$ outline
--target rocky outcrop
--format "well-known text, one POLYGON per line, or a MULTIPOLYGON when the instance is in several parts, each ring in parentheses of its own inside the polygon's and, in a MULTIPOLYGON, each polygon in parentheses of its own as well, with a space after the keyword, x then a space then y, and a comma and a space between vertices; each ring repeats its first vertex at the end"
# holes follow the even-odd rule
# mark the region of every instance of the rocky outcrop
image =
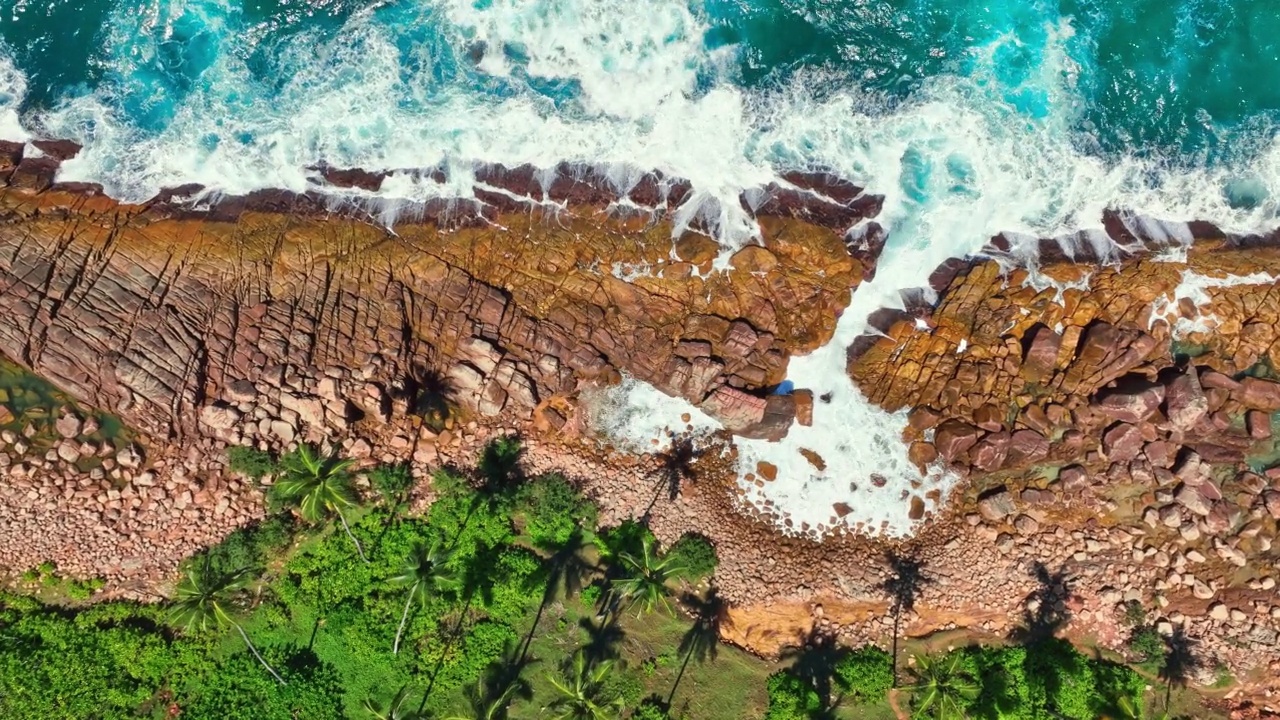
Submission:
MULTIPOLYGON (((731 254, 728 271, 710 272, 717 248, 682 261, 673 251, 668 207, 687 185, 650 175, 631 189, 626 213, 605 181, 567 167, 553 173, 492 168, 480 171, 474 199, 409 208, 391 228, 372 224, 358 207, 336 208, 323 196, 269 192, 193 205, 177 201, 196 189, 178 189, 141 206, 121 205, 91 187, 54 184, 58 155, 24 159, 19 147, 5 147, 7 187, 0 194, 0 351, 93 405, 119 413, 142 431, 163 437, 197 432, 225 433, 242 421, 249 397, 270 386, 274 413, 300 431, 338 429, 367 415, 385 415, 396 398, 407 404, 423 391, 440 391, 479 415, 526 414, 550 398, 572 396, 584 385, 631 375, 714 411, 724 407, 742 434, 769 438, 785 432, 795 408, 774 408, 766 390, 782 380, 789 356, 822 345, 864 270, 845 248, 842 227, 876 208, 859 190, 824 176, 796 176, 789 187, 768 187, 750 196, 764 230, 761 241, 731 254), (736 411, 760 404, 756 415, 736 411)), ((381 177, 323 169, 328 182, 372 188, 381 177)), ((676 247, 696 246, 700 237, 690 230, 676 247)))

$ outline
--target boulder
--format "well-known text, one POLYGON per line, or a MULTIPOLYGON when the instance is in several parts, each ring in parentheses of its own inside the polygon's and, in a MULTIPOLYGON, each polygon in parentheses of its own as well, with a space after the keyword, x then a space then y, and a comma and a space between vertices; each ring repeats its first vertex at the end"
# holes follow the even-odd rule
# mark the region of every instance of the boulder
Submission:
POLYGON ((971 461, 974 467, 987 472, 996 471, 1004 465, 1008 454, 1011 437, 1008 432, 1001 431, 989 434, 980 440, 973 448, 970 453, 971 461))
POLYGON ((1271 419, 1270 413, 1258 410, 1249 410, 1246 414, 1246 424, 1248 432, 1253 439, 1262 440, 1270 438, 1272 434, 1271 419))
POLYGON ((923 473, 929 465, 936 461, 938 457, 938 453, 933 444, 923 441, 916 441, 911 443, 908 449, 908 459, 923 473))
POLYGON ((1004 420, 1003 413, 995 406, 990 404, 986 404, 975 410, 973 416, 974 422, 979 428, 993 433, 1002 431, 1004 428, 1004 420))
POLYGON ((1008 452, 1008 464, 1015 466, 1036 463, 1047 457, 1050 447, 1048 440, 1038 432, 1031 430, 1018 430, 1011 435, 1008 452))
POLYGON ((711 393, 702 405, 702 409, 718 419, 731 432, 746 438, 776 441, 786 436, 796 416, 796 402, 792 395, 773 395, 763 398, 724 385, 711 393))
POLYGON ((990 522, 999 522, 1014 512, 1015 508, 1014 499, 1006 488, 1002 487, 984 494, 978 499, 978 509, 983 518, 990 522))
POLYGON ((1129 423, 1121 422, 1108 428, 1103 437, 1103 450, 1109 460, 1113 462, 1128 462, 1135 459, 1143 448, 1143 438, 1140 429, 1135 425, 1129 423))
POLYGON ((1245 407, 1272 413, 1280 410, 1280 384, 1258 378, 1246 377, 1241 382, 1241 388, 1239 392, 1233 393, 1233 397, 1240 401, 1245 407))
POLYGON ((1164 440, 1157 440, 1146 444, 1143 449, 1143 454, 1153 467, 1167 469, 1172 467, 1175 463, 1180 449, 1178 445, 1164 440))
POLYGON ((1053 370, 1062 344, 1062 338, 1059 334, 1043 324, 1034 326, 1024 337, 1025 350, 1021 372, 1023 379, 1029 383, 1036 383, 1040 381, 1053 370))
POLYGON ((241 418, 241 414, 233 408, 219 405, 210 405, 203 408, 200 415, 200 422, 207 427, 216 431, 227 431, 237 426, 241 418))
POLYGON ((801 426, 807 427, 812 426, 813 420, 814 397, 812 391, 807 389, 800 389, 793 392, 795 407, 796 423, 801 426))
POLYGON ((1202 517, 1210 515, 1211 503, 1209 499, 1204 496, 1197 487, 1184 484, 1177 491, 1174 498, 1177 503, 1191 512, 1202 517))
POLYGON ((1140 423, 1155 413, 1165 399, 1165 389, 1162 385, 1141 381, 1132 381, 1120 387, 1099 393, 1097 401, 1093 406, 1095 410, 1114 420, 1133 423, 1140 423))
POLYGON ((1084 489, 1090 485, 1089 475, 1085 469, 1079 465, 1071 465, 1060 469, 1058 478, 1062 485, 1064 490, 1068 492, 1075 492, 1084 489))
POLYGON ((960 420, 951 419, 945 421, 938 426, 934 436, 934 444, 939 454, 948 462, 953 462, 976 444, 981 434, 979 429, 960 420))
POLYGON ((65 439, 71 439, 75 438, 81 434, 83 423, 79 417, 72 413, 65 413, 55 423, 55 429, 59 436, 65 439))
POLYGON ((1280 491, 1274 490, 1267 490, 1262 495, 1263 505, 1271 517, 1280 522, 1280 491))
POLYGON ((908 424, 909 428, 917 433, 922 433, 937 426, 940 421, 942 416, 936 411, 927 407, 921 406, 912 409, 908 415, 908 424))
POLYGON ((1166 415, 1172 427, 1177 430, 1188 431, 1194 428, 1200 420, 1209 413, 1209 404, 1204 393, 1197 374, 1193 369, 1174 377, 1165 387, 1166 415))

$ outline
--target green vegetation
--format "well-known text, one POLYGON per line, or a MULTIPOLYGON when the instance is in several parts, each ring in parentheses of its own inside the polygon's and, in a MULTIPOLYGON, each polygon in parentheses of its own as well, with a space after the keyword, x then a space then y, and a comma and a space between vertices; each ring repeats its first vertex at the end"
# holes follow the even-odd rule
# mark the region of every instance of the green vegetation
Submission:
POLYGON ((227 465, 230 470, 254 481, 258 481, 278 471, 278 464, 276 460, 270 453, 247 446, 233 446, 227 449, 227 465))
MULTIPOLYGON (((880 720, 894 716, 886 698, 894 679, 894 655, 873 646, 850 651, 816 635, 780 664, 768 663, 717 642, 728 610, 714 588, 700 583, 715 567, 715 549, 702 537, 687 535, 663 554, 649 529, 635 521, 597 530, 594 509, 560 476, 525 479, 520 472, 518 442, 506 441, 485 454, 477 482, 441 471, 433 479, 437 498, 425 516, 398 515, 411 475, 391 466, 369 473, 381 503, 362 506, 346 462, 305 447, 282 458, 274 495, 291 510, 240 530, 187 563, 173 600, 167 607, 112 602, 75 610, 15 595, 0 595, 0 718, 153 718, 274 720, 343 718, 636 719, 880 720)), ((906 639, 899 703, 916 717, 963 717, 1008 719, 1142 717, 1144 679, 1128 667, 1083 654, 1048 634, 1019 645, 966 647, 933 656, 906 639)), ((1139 627, 1133 652, 1159 664, 1170 689, 1184 673, 1165 651, 1139 627)), ((904 560, 897 568, 892 598, 904 609, 925 578, 904 560)), ((33 570, 34 585, 55 574, 51 565, 33 570)))

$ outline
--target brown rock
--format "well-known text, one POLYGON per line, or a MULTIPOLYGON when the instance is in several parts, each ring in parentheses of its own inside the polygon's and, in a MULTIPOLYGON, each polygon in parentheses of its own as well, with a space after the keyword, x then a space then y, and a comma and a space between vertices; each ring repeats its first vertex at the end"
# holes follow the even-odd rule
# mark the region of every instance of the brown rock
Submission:
POLYGON ((1046 436, 1052 434, 1053 424, 1048 417, 1044 409, 1037 405, 1028 405, 1023 411, 1020 417, 1023 424, 1028 428, 1041 435, 1046 436))
POLYGON ((992 432, 998 432, 1004 430, 1004 415, 998 408, 990 404, 986 404, 975 410, 973 415, 974 423, 980 428, 992 432))
POLYGON ((1195 427, 1199 421, 1209 413, 1209 405, 1202 388, 1197 373, 1192 369, 1177 376, 1165 386, 1166 415, 1172 427, 1177 430, 1188 431, 1195 427))
POLYGON ((935 432, 934 444, 939 454, 948 462, 954 462, 977 443, 981 433, 979 429, 960 420, 952 419, 940 424, 935 432))
POLYGON ((1157 440, 1146 444, 1143 451, 1145 457, 1154 467, 1167 469, 1172 467, 1176 461, 1178 453, 1180 449, 1178 445, 1167 441, 1157 440))
POLYGON ((1205 388, 1221 389, 1230 392, 1235 392, 1241 389, 1241 383, 1220 372, 1205 368, 1201 368, 1199 376, 1201 384, 1205 388))
POLYGON ((1020 374, 1027 383, 1038 383, 1053 370, 1062 342, 1062 337, 1051 329, 1043 325, 1038 325, 1028 332, 1028 337, 1024 337, 1024 342, 1026 349, 1020 374))
POLYGON ((1087 487, 1091 484, 1087 471, 1080 465, 1071 465, 1060 469, 1058 477, 1062 484, 1064 490, 1068 492, 1075 492, 1083 489, 1087 487))
POLYGON ((833 511, 838 518, 842 519, 852 513, 852 509, 851 506, 844 502, 838 502, 833 504, 833 511))
POLYGON ((1004 465, 1008 455, 1011 437, 1008 432, 1001 431, 992 433, 982 438, 971 450, 970 455, 973 466, 984 471, 990 472, 1000 469, 1004 465))
POLYGON ((1280 521, 1280 491, 1274 490, 1267 490, 1262 495, 1263 505, 1267 511, 1274 520, 1280 521))
POLYGON ((1132 423, 1139 423, 1151 416, 1159 407, 1165 398, 1165 390, 1163 386, 1143 381, 1134 380, 1116 389, 1101 392, 1093 408, 1112 419, 1132 423))
POLYGON ((917 436, 925 431, 936 427, 941 419, 941 415, 936 411, 924 406, 913 408, 908 415, 908 426, 917 436))
POLYGON ((1251 438, 1262 440, 1270 438, 1272 434, 1271 414, 1258 410, 1249 410, 1246 415, 1246 425, 1251 438))
POLYGON ((1128 462, 1135 459, 1143 448, 1143 440, 1140 429, 1132 424, 1121 422, 1109 427, 1103 437, 1103 450, 1109 460, 1116 462, 1128 462))
POLYGON ((1013 497, 1004 487, 983 494, 978 501, 978 509, 983 518, 991 522, 999 522, 1014 512, 1015 508, 1013 497))
POLYGON ((1175 500, 1179 505, 1196 514, 1202 516, 1208 516, 1211 508, 1211 501, 1203 495, 1197 487, 1183 484, 1175 493, 1175 500))
POLYGON ((764 479, 771 482, 777 479, 778 473, 778 469, 776 465, 765 461, 758 461, 756 469, 757 474, 764 479))
POLYGON ((1247 408, 1265 411, 1274 413, 1280 410, 1280 384, 1258 378, 1246 377, 1241 382, 1241 390, 1232 396, 1237 399, 1247 408))
POLYGON ((933 444, 925 441, 913 441, 908 449, 908 458, 923 474, 927 467, 937 460, 939 454, 933 444))
POLYGON ((1038 463, 1048 455, 1050 448, 1048 440, 1039 433, 1032 430, 1020 430, 1013 433, 1010 439, 1008 454, 1008 465, 1015 466, 1038 463))
POLYGON ((807 427, 812 426, 813 420, 813 415, 814 399, 812 391, 807 389, 800 389, 793 392, 793 396, 795 403, 795 418, 798 425, 807 427))

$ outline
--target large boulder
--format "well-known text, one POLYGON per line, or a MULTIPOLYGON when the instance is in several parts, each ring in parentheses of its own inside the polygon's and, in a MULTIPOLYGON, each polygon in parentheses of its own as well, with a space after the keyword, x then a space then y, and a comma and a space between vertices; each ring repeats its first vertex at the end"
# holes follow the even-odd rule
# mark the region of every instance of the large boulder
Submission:
POLYGON ((702 409, 718 419, 730 432, 746 438, 776 441, 786 436, 796 416, 796 399, 789 395, 773 395, 763 398, 724 385, 711 393, 702 405, 702 409))
POLYGON ((1197 487, 1184 484, 1176 491, 1174 499, 1177 503, 1191 512, 1202 517, 1209 515, 1211 507, 1211 500, 1203 495, 1197 487))
POLYGON ((1008 452, 1008 464, 1013 466, 1036 463, 1047 457, 1050 448, 1048 440, 1039 433, 1032 430, 1018 430, 1011 435, 1008 452))
POLYGON ((1002 487, 984 494, 979 498, 978 509, 981 516, 990 522, 999 522, 1013 513, 1015 509, 1014 499, 1006 488, 1002 487))
POLYGON ((951 419, 943 422, 937 427, 934 437, 934 444, 941 456, 948 462, 953 462, 977 443, 982 431, 975 427, 957 419, 951 419))
POLYGON ((1184 432, 1192 430, 1209 412, 1209 404, 1202 387, 1197 373, 1193 370, 1189 370, 1172 379, 1165 387, 1166 414, 1173 428, 1184 432))
POLYGON ((1044 325, 1037 325, 1030 330, 1024 338, 1025 351, 1021 373, 1024 380, 1029 383, 1035 383, 1041 380, 1053 370, 1062 344, 1062 337, 1056 332, 1044 325))
POLYGON ((1241 382, 1241 390, 1235 394, 1238 400, 1248 408, 1270 412, 1280 411, 1280 384, 1258 378, 1246 377, 1241 382))
POLYGON ((1128 462, 1136 459, 1143 448, 1144 442, 1140 429, 1135 425, 1128 423, 1120 422, 1108 428, 1103 437, 1103 450, 1109 460, 1113 462, 1128 462))
POLYGON ((1097 411, 1114 420, 1132 423, 1140 423, 1155 413, 1165 399, 1165 388, 1161 385, 1139 380, 1131 380, 1113 389, 1101 391, 1094 406, 1097 411))
POLYGON ((241 414, 233 408, 219 405, 210 405, 203 408, 200 415, 200 422, 209 429, 216 431, 227 431, 237 426, 241 418, 241 414))
POLYGON ((982 471, 991 472, 998 470, 1005 464, 1009 449, 1011 436, 1008 432, 1001 431, 992 433, 981 439, 971 450, 970 455, 973 466, 982 471))

